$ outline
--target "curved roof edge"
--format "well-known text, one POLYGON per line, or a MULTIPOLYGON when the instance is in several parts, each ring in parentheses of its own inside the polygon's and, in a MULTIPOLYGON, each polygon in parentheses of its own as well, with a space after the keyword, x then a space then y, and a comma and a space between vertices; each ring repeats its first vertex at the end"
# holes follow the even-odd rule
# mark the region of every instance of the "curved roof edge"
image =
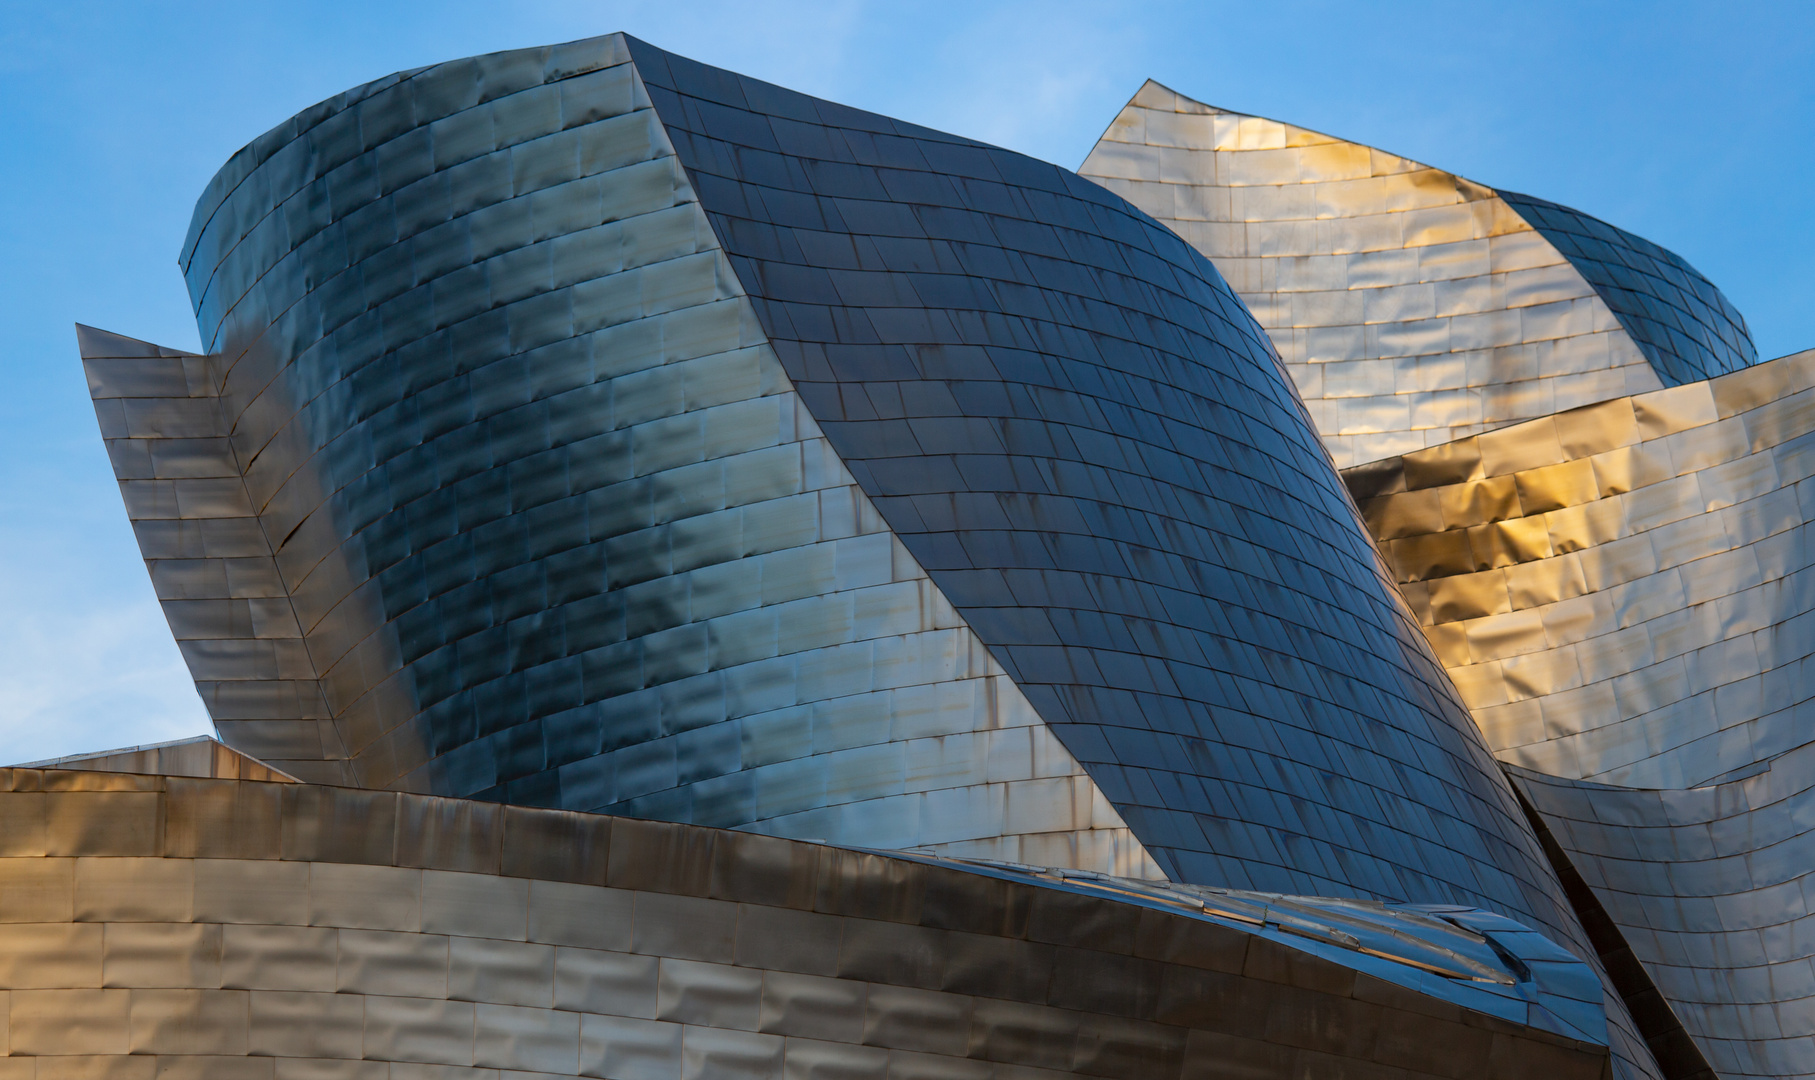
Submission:
POLYGON ((1733 372, 1758 362, 1758 353, 1742 315, 1717 287, 1675 252, 1578 210, 1532 196, 1496 189, 1497 194, 1574 265, 1610 308, 1667 387, 1733 372))

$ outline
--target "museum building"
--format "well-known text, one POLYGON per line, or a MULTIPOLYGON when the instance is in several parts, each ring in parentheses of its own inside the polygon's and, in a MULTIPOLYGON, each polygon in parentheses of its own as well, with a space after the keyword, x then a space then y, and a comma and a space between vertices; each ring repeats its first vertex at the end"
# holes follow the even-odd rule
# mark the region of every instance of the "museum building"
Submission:
POLYGON ((1078 171, 803 95, 613 36, 445 63, 371 82, 298 114, 235 154, 202 195, 180 258, 206 352, 195 355, 81 326, 77 334, 102 433, 157 594, 220 737, 0 769, 1 1076, 413 1080, 1323 1076, 1668 1078, 1815 1075, 1815 935, 1801 889, 1815 863, 1808 749, 1815 353, 1760 363, 1739 312, 1679 256, 1583 214, 1326 136, 1142 87, 1078 171))

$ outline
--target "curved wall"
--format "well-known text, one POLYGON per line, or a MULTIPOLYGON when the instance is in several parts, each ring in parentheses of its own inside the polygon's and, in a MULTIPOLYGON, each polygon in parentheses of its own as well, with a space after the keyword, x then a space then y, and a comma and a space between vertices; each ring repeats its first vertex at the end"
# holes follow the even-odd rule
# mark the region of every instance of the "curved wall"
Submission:
MULTIPOLYGON (((4 769, 0 785, 0 1075, 264 1079, 585 1076, 631 1080, 796 1077, 1198 1077, 1233 1067, 1272 1075, 1364 1071, 1391 1075, 1594 1080, 1607 1070, 1606 1045, 1558 1018, 1599 1014, 1569 994, 1595 986, 1586 969, 1519 927, 1483 913, 1452 912, 1460 925, 1481 925, 1526 972, 1517 985, 1477 984, 1174 905, 1134 902, 1091 888, 686 826, 309 785, 4 769)), ((1436 935, 1487 953, 1487 937, 1451 925, 1436 935)))
MULTIPOLYGON (((259 282, 227 306, 219 336, 225 421, 298 621, 333 721, 326 762, 298 715, 216 716, 224 738, 254 754, 342 782, 731 826, 887 847, 921 847, 1157 876, 1142 845, 877 515, 802 406, 755 321, 617 42, 599 41, 587 56, 602 68, 456 112, 414 150, 456 160, 497 123, 503 145, 394 193, 284 247, 265 238, 299 204, 345 190, 347 174, 407 152, 387 144, 287 198, 195 281, 204 314, 237 276, 259 282), (286 360, 287 337, 303 325, 327 331, 286 360), (277 282, 318 276, 321 284, 289 303, 277 282), (367 244, 370 256, 343 268, 328 254, 367 244), (415 234, 372 221, 417 217, 415 234)), ((369 102, 351 114, 368 128, 475 75, 479 62, 419 74, 403 99, 369 102)), ((242 642, 210 642, 189 652, 230 669, 242 642)), ((150 460, 156 439, 113 441, 119 460, 150 460)), ((145 379, 115 378, 98 395, 143 393, 145 379)), ((266 197, 255 171, 235 197, 266 197)))
POLYGON ((1346 467, 1447 442, 1533 417, 1733 370, 1757 360, 1742 318, 1708 281, 1672 253, 1565 207, 1504 193, 1382 151, 1277 122, 1203 105, 1149 81, 1117 117, 1079 170, 1171 226, 1218 265, 1271 334, 1339 467, 1346 467))
POLYGON ((1556 903, 1495 768, 1393 594, 1265 337, 1206 259, 1127 204, 1055 166, 735 77, 632 43, 635 61, 755 311, 804 402, 885 520, 1173 879, 1305 893, 1458 898, 1486 893, 1523 911, 1556 903))
POLYGON ((1743 316, 1716 287, 1674 252, 1571 208, 1526 195, 1502 191, 1497 194, 1572 263, 1608 305, 1668 387, 1733 372, 1759 361, 1743 316))
MULTIPOLYGON (((615 37, 456 62, 375 82, 300 115, 235 156, 202 199, 183 261, 210 356, 180 358, 146 346, 96 379, 97 406, 134 513, 151 563, 172 562, 166 602, 200 682, 244 685, 222 735, 302 778, 668 818, 869 845, 911 845, 1240 887, 1492 907, 1590 954, 1505 780, 1389 580, 1270 344, 1208 261, 1145 214, 1068 172, 1003 151, 793 94, 615 37), (205 398, 214 427, 171 428, 205 398)), ((1652 1072, 1618 999, 1608 998, 1610 1040, 1622 1076, 1652 1072)))
POLYGON ((1815 800, 1815 747, 1805 745, 1776 757, 1745 778, 1688 790, 1636 790, 1570 780, 1513 768, 1513 778, 1597 897, 1671 1007, 1721 1076, 1795 1077, 1815 1075, 1815 924, 1808 901, 1815 888, 1815 834, 1809 827, 1815 800))
MULTIPOLYGON (((202 201, 188 274, 209 348, 220 351, 232 435, 360 782, 745 824, 856 793, 880 813, 848 837, 903 843, 879 787, 905 783, 901 727, 879 707, 832 717, 822 742, 740 718, 815 701, 793 681, 815 663, 836 688, 870 693, 920 657, 836 649, 841 583, 801 564, 773 600, 806 605, 776 631, 730 622, 716 639, 692 610, 757 603, 748 555, 815 544, 846 553, 850 586, 915 597, 914 570, 859 561, 883 550, 819 497, 838 482, 780 374, 762 367, 769 347, 885 525, 989 651, 960 652, 930 593, 873 633, 949 644, 909 682, 958 695, 959 734, 972 728, 994 660, 1114 808, 1102 817, 1074 780, 1038 810, 1065 829, 1126 821, 1166 875, 1236 885, 1495 903, 1568 925, 1507 789, 1395 598, 1263 336, 1207 263, 1150 220, 1058 168, 703 68, 624 39, 449 64, 352 92, 249 148, 202 201), (785 630, 797 658, 740 686, 731 662, 785 630), (752 796, 751 769, 788 740, 809 766, 779 772, 780 797, 752 796), (777 484, 778 541, 734 505, 777 484), (812 752, 882 746, 840 770, 812 752), (742 453, 761 475, 717 488, 742 453)), ((1046 753, 1016 758, 1029 780, 1073 767, 1046 753)), ((775 827, 819 836, 810 817, 775 827)))
POLYGON ((1806 743, 1815 700, 1810 664, 1815 587, 1809 530, 1815 494, 1815 352, 1804 352, 1721 377, 1538 420, 1346 474, 1403 590, 1495 750, 1504 760, 1549 774, 1644 787, 1687 787, 1705 784, 1806 743))

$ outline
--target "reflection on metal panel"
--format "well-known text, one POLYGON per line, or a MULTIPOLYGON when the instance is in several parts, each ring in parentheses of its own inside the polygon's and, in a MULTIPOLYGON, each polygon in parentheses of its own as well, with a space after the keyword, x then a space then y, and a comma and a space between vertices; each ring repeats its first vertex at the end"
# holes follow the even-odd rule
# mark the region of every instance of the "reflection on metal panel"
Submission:
MULTIPOLYGON (((850 110, 631 44, 632 56, 764 328, 808 407, 881 513, 1174 880, 1489 904, 1530 916, 1586 950, 1502 780, 1380 573, 1305 415, 1264 336, 1208 262, 1148 219, 1068 173, 1001 150, 850 110)), ((1635 1072, 1652 1067, 1615 1002, 1616 1055, 1635 1072)))
POLYGON ((632 53, 707 213, 801 397, 881 514, 1175 879, 1313 893, 1341 890, 1432 900, 1494 895, 1501 904, 1542 905, 1526 891, 1546 879, 1502 782, 1416 631, 1378 577, 1377 560, 1262 334, 1206 260, 1124 203, 1064 171, 994 148, 856 112, 631 44, 632 53), (1444 822, 1429 831, 1404 826, 1428 814, 1444 822), (1380 842, 1357 843, 1357 823, 1380 842))
POLYGON ((1793 1077, 1815 1075, 1810 1037, 1815 1031, 1815 922, 1808 899, 1815 888, 1815 812, 1815 746, 1806 745, 1778 756, 1745 778, 1687 790, 1636 790, 1575 781, 1512 768, 1514 779, 1620 930, 1660 991, 1720 1076, 1793 1077))
POLYGON ((1501 191, 1499 195, 1566 257, 1589 280, 1668 387, 1736 371, 1757 362, 1757 352, 1743 317, 1719 290, 1677 254, 1579 211, 1527 195, 1501 191))
POLYGON ((1120 1080, 1220 1075, 1342 1075, 1602 1080, 1610 1055, 1594 1029, 1593 974, 1541 937, 1498 915, 1456 908, 1432 913, 1272 896, 1264 924, 1152 901, 1139 882, 1066 878, 629 819, 318 786, 0 769, 0 819, 10 823, 0 870, 9 921, 0 925, 0 988, 9 1004, 6 1049, 38 1075, 262 1077, 562 1077, 679 1078, 1091 1076, 1120 1080), (1476 950, 1500 979, 1461 979, 1326 941, 1314 931, 1334 924, 1406 928, 1410 937, 1476 950))
POLYGON ((214 358, 184 353, 79 325, 78 342, 99 424, 133 529, 164 613, 218 731, 246 753, 262 760, 285 762, 310 779, 341 783, 347 778, 338 731, 325 722, 331 713, 259 514, 251 502, 218 397, 214 358))
MULTIPOLYGON (((1307 895, 1365 896, 1495 909, 1592 956, 1502 774, 1391 584, 1266 336, 1206 259, 1126 202, 1052 165, 759 84, 616 37, 453 62, 375 82, 300 114, 234 157, 203 196, 183 258, 234 452, 316 670, 351 782, 748 827, 1307 895)), ((1607 1019, 1620 1075, 1652 1074, 1617 999, 1607 1019)))
POLYGON ((1425 448, 1537 416, 1737 369, 1757 358, 1742 319, 1718 291, 1677 256, 1584 215, 1522 196, 1505 195, 1437 169, 1302 128, 1205 106, 1149 81, 1115 120, 1079 171, 1165 222, 1216 263, 1271 334, 1340 467, 1425 448))
POLYGON ((1383 978, 1406 983, 1406 968, 1441 976, 1449 983, 1418 981, 1415 988, 1446 987, 1440 993, 1461 1005, 1572 1038, 1606 1043, 1607 1029, 1600 978, 1586 963, 1520 924, 1479 909, 1262 893, 1183 884, 1131 880, 1083 871, 974 860, 938 860, 941 865, 959 864, 1012 881, 1032 881, 1079 895, 1112 897, 1122 902, 1235 927, 1297 949, 1380 972, 1383 978), (1388 962, 1377 967, 1354 953, 1388 962))
POLYGON ((294 778, 205 735, 187 739, 86 753, 11 766, 17 768, 134 773, 279 782, 299 782, 294 778))
POLYGON ((1808 623, 1815 618, 1815 551, 1808 534, 1815 494, 1815 354, 1804 352, 1707 381, 1608 402, 1350 471, 1345 475, 1404 592, 1493 746, 1504 760, 1549 774, 1645 787, 1686 787, 1707 783, 1804 743, 1815 702, 1808 623))
MULTIPOLYGON (((248 474, 300 607, 357 783, 614 812, 849 842, 1041 860, 1154 877, 1160 872, 1117 814, 885 526, 805 412, 763 336, 615 39, 574 62, 597 69, 435 115, 427 103, 474 74, 473 62, 427 70, 352 109, 363 128, 416 124, 313 182, 266 162, 297 191, 241 185, 226 207, 270 220, 337 193, 342 170, 409 155, 416 131, 484 129, 498 146, 467 161, 444 138, 430 180, 338 210, 328 250, 365 249, 338 274, 313 241, 231 245, 216 264, 191 261, 199 310, 231 311, 216 333, 248 474), (342 293, 363 297, 368 311, 310 341, 275 342, 287 319, 326 320, 342 293), (284 305, 270 294, 297 277, 321 279, 271 329, 251 323, 284 305)), ((331 117, 292 141, 315 146, 331 117)))

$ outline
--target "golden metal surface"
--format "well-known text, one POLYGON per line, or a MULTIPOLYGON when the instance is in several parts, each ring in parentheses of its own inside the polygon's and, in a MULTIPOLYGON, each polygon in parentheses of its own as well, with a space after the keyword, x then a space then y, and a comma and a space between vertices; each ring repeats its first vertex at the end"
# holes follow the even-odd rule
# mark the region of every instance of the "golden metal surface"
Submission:
MULTIPOLYGON (((1167 224, 1214 261, 1273 339, 1340 468, 1403 454, 1414 487, 1433 469, 1452 482, 1471 478, 1473 450, 1459 445, 1471 434, 1664 386, 1641 350, 1576 266, 1496 192, 1447 172, 1295 126, 1215 109, 1150 82, 1134 95, 1079 170, 1167 224)), ((1491 469, 1495 453, 1515 453, 1530 467, 1557 462, 1483 443, 1480 454, 1491 469)), ((1596 437, 1617 440, 1620 430, 1607 426, 1596 437)))
POLYGON ((1362 500, 1363 513, 1419 619, 1499 757, 1553 775, 1646 787, 1692 786, 1741 768, 1798 741, 1796 712, 1815 696, 1804 670, 1814 649, 1804 632, 1815 551, 1807 536, 1815 462, 1815 355, 1812 350, 1710 380, 1602 403, 1372 465, 1348 475, 1357 494, 1378 490, 1382 476, 1403 477, 1403 490, 1362 500), (1478 460, 1479 468, 1432 465, 1478 460))
MULTIPOLYGON (((572 830, 590 815, 514 808, 500 848, 495 823, 471 814, 445 822, 445 844, 421 867, 393 865, 420 821, 435 817, 448 800, 394 795, 388 834, 357 863, 288 858, 275 846, 253 859, 223 858, 259 835, 207 834, 191 856, 164 853, 196 837, 171 825, 183 803, 248 802, 253 781, 142 776, 157 858, 126 856, 94 830, 75 856, 0 860, 0 880, 63 897, 36 912, 43 921, 0 924, 0 1078, 125 1077, 134 1080, 425 1080, 454 1077, 526 1077, 1097 1076, 1111 1079, 1210 1075, 1239 1060, 1310 1074, 1333 1065, 1383 1074, 1519 1077, 1502 1063, 1543 1063, 1548 1080, 1600 1080, 1610 1066, 1599 981, 1587 965, 1521 925, 1484 911, 1449 906, 1436 916, 1417 908, 1183 887, 1011 864, 966 864, 917 855, 863 852, 697 827, 603 817, 604 844, 558 869, 589 884, 509 875, 508 845, 572 830), (70 862, 95 882, 162 881, 152 900, 122 897, 71 921, 70 862), (223 922, 200 882, 244 882, 293 869, 301 874, 223 922), (444 869, 485 847, 491 861, 477 871, 444 869)), ((373 806, 367 792, 315 788, 286 800, 277 832, 325 836, 373 806)), ((1 771, 0 814, 21 801, 63 818, 96 808, 61 772, 1 771)))

